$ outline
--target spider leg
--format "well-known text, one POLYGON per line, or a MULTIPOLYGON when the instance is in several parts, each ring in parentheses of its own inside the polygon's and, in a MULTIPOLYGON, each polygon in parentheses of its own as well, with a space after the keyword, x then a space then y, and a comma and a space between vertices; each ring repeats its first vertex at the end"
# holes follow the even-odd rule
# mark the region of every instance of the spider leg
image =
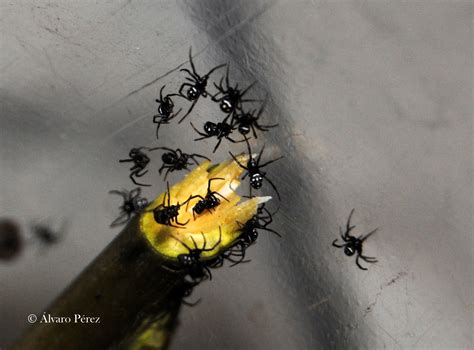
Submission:
POLYGON ((142 168, 138 168, 140 169, 136 169, 136 171, 134 171, 136 177, 141 177, 145 175, 145 174, 149 171, 142 168))
POLYGON ((168 168, 170 166, 166 164, 163 164, 158 171, 161 176, 163 170, 168 168))
POLYGON ((238 143, 245 142, 245 140, 235 140, 228 136, 226 136, 226 140, 227 138, 230 142, 234 143, 238 143))
MULTIPOLYGON (((259 154, 258 155, 256 162, 258 164, 260 164, 260 160, 265 148, 265 144, 264 144, 259 154)), ((263 167, 263 165, 258 166, 261 167, 263 167)))
POLYGON ((197 139, 195 139, 195 141, 198 140, 211 137, 212 136, 203 133, 198 130, 192 123, 191 121, 190 123, 192 127, 199 135, 203 136, 203 138, 197 139))
POLYGON ((278 197, 279 200, 281 200, 280 194, 279 193, 276 187, 273 183, 266 175, 262 175, 268 182, 272 187, 276 193, 278 197))
POLYGON ((119 226, 124 224, 129 220, 131 215, 128 213, 126 213, 124 212, 110 224, 110 227, 114 227, 119 226))
MULTIPOLYGON (((179 242, 187 249, 188 249, 189 252, 193 251, 192 250, 188 245, 173 235, 172 236, 173 238, 179 242)), ((192 239, 193 239, 192 235, 191 238, 192 239)))
POLYGON ((377 232, 378 228, 375 229, 367 234, 367 235, 360 237, 360 239, 362 242, 366 240, 369 237, 376 232, 377 232))
POLYGON ((129 177, 132 181, 135 184, 139 186, 151 187, 150 186, 152 185, 148 184, 144 184, 137 182, 134 176, 134 175, 138 177, 140 177, 144 175, 147 171, 144 171, 146 172, 139 176, 138 176, 136 172, 134 172, 130 173, 129 177))
POLYGON ((159 94, 160 96, 160 100, 156 100, 157 102, 162 103, 163 99, 163 95, 162 93, 164 89, 166 86, 167 85, 163 85, 160 90, 159 94))
POLYGON ((189 61, 194 74, 197 75, 196 70, 194 64, 192 60, 192 47, 190 47, 189 54, 189 61))
POLYGON ((206 159, 210 161, 210 159, 209 158, 202 155, 196 154, 191 154, 190 157, 198 166, 199 164, 199 162, 194 158, 196 157, 200 157, 206 159))
MULTIPOLYGON (((255 128, 253 124, 250 124, 250 125, 252 132, 252 133, 256 139, 258 138, 256 132, 255 128)), ((265 131, 267 130, 260 129, 260 130, 265 131)))
POLYGON ((119 162, 132 162, 135 160, 131 159, 121 159, 123 160, 119 160, 119 162))
POLYGON ((204 77, 209 77, 212 73, 218 69, 223 67, 227 65, 226 64, 223 64, 219 65, 211 69, 204 77))
POLYGON ((178 124, 180 124, 191 112, 197 103, 197 102, 199 99, 200 98, 196 98, 192 103, 191 107, 188 110, 184 116, 179 120, 178 124))
POLYGON ((332 243, 333 246, 336 247, 340 248, 345 247, 345 244, 341 245, 335 243, 339 240, 336 238, 332 243))
POLYGON ((182 302, 182 303, 190 307, 193 307, 197 305, 201 302, 202 299, 200 297, 197 301, 193 302, 189 302, 185 300, 184 299, 183 297, 182 302))
MULTIPOLYGON (((230 85, 229 84, 229 73, 230 63, 227 64, 225 79, 226 87, 228 89, 230 85)), ((222 79, 221 80, 222 82, 222 79)))
POLYGON ((157 123, 156 134, 156 138, 159 139, 159 131, 161 124, 164 124, 164 122, 155 122, 155 118, 154 117, 153 123, 157 123))
POLYGON ((199 77, 188 69, 187 68, 183 68, 179 70, 182 71, 183 71, 189 74, 192 78, 186 77, 185 79, 188 81, 195 82, 199 77))
POLYGON ((218 195, 219 196, 228 202, 230 201, 225 197, 219 193, 217 192, 213 192, 213 195, 218 195))
POLYGON ((229 151, 229 153, 235 162, 242 168, 248 171, 248 168, 241 164, 239 160, 229 151))
MULTIPOLYGON (((256 81, 255 81, 252 83, 245 89, 240 93, 240 98, 242 98, 254 85, 258 82, 256 81)), ((244 101, 246 101, 241 99, 242 103, 244 101)), ((260 101, 258 100, 252 100, 255 101, 260 101)))
POLYGON ((354 207, 351 211, 346 224, 346 237, 350 231, 357 226, 354 225, 352 227, 350 224, 352 216, 355 210, 354 207))
POLYGON ((191 220, 189 219, 185 222, 184 223, 180 223, 178 220, 178 218, 176 218, 175 221, 177 225, 184 226, 191 220))
POLYGON ((166 181, 168 174, 173 171, 173 167, 169 167, 166 172, 164 178, 165 182, 166 181))
POLYGON ((280 234, 276 231, 272 229, 264 227, 259 228, 261 229, 272 232, 273 233, 276 235, 281 238, 282 237, 281 234, 280 234))
POLYGON ((185 87, 191 87, 195 86, 189 83, 183 83, 178 91, 178 96, 179 96, 187 100, 187 101, 191 101, 190 100, 183 91, 185 87))
POLYGON ((210 270, 207 266, 203 266, 203 267, 206 271, 209 277, 209 280, 212 280, 212 274, 210 270))
POLYGON ((124 198, 122 199, 125 201, 127 201, 127 196, 125 192, 124 191, 112 190, 108 192, 110 193, 108 194, 115 194, 119 195, 124 198))
POLYGON ((271 128, 279 126, 279 124, 265 125, 261 125, 256 121, 254 124, 256 128, 263 131, 268 131, 270 127, 271 128))
POLYGON ((360 258, 369 263, 375 263, 379 261, 374 257, 370 257, 362 255, 360 255, 360 258))
POLYGON ((261 168, 266 166, 279 160, 285 157, 283 156, 277 158, 267 162, 259 166, 261 168))
POLYGON ((183 206, 186 202, 187 203, 186 207, 186 211, 188 210, 189 202, 189 201, 193 199, 198 198, 201 200, 205 200, 205 198, 200 195, 196 195, 192 196, 192 194, 186 201, 182 203, 183 206))
POLYGON ((356 263, 358 267, 362 270, 368 270, 368 269, 360 265, 359 261, 359 257, 361 256, 357 255, 356 259, 356 263))
POLYGON ((218 141, 213 150, 213 153, 215 153, 215 152, 219 146, 222 141, 222 137, 218 139, 218 141))
POLYGON ((141 188, 137 187, 138 188, 132 189, 129 193, 129 197, 130 199, 134 199, 140 196, 141 192, 141 188))

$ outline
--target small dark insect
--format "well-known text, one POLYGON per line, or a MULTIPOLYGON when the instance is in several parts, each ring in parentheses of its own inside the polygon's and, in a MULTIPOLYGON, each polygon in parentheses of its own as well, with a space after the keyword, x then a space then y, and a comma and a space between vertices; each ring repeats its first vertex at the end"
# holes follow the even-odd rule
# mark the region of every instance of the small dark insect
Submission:
POLYGON ((0 221, 0 260, 9 260, 13 259, 19 255, 23 248, 24 242, 23 238, 21 234, 20 229, 17 223, 12 220, 8 219, 4 219, 0 221))
POLYGON ((132 162, 134 163, 130 170, 131 171, 129 176, 133 183, 140 186, 150 186, 152 185, 138 183, 134 177, 141 177, 145 175, 149 170, 144 170, 150 161, 150 159, 147 154, 146 154, 141 150, 146 150, 151 151, 151 149, 147 147, 140 147, 138 148, 132 148, 129 153, 129 159, 123 159, 118 162, 132 162))
POLYGON ((220 80, 219 84, 214 84, 218 91, 213 97, 212 95, 212 100, 219 103, 219 106, 222 112, 226 113, 229 117, 237 111, 242 109, 242 103, 259 101, 261 100, 249 99, 243 99, 244 95, 254 86, 256 82, 252 83, 246 88, 242 91, 239 89, 238 84, 232 87, 229 82, 229 65, 227 65, 226 75, 220 80), (222 84, 225 82, 225 85, 222 84))
POLYGON ((188 69, 182 69, 179 71, 183 71, 189 74, 190 77, 186 77, 187 82, 182 84, 179 90, 179 95, 192 103, 190 107, 184 116, 180 119, 179 123, 181 123, 191 112, 198 101, 200 97, 207 97, 208 93, 206 89, 209 77, 214 71, 226 65, 224 64, 220 65, 213 68, 206 74, 204 76, 200 76, 196 71, 195 66, 192 60, 192 51, 190 47, 189 54, 189 60, 192 72, 188 69))
POLYGON ((175 150, 165 147, 157 147, 152 150, 162 149, 168 151, 168 152, 162 154, 162 158, 163 164, 159 170, 159 174, 161 175, 163 170, 166 169, 165 178, 165 181, 169 173, 176 170, 180 170, 185 169, 189 171, 188 166, 193 164, 188 160, 192 159, 198 166, 199 162, 195 159, 198 157, 210 160, 210 159, 202 155, 194 153, 192 154, 187 154, 183 152, 178 148, 175 150))
POLYGON ((253 157, 248 139, 246 139, 247 145, 248 147, 249 159, 246 166, 240 163, 238 159, 230 152, 229 152, 235 162, 237 162, 239 166, 246 170, 246 172, 241 179, 245 179, 249 175, 250 183, 250 196, 252 196, 252 189, 261 189, 262 185, 265 178, 275 191, 280 200, 280 195, 276 187, 270 179, 266 176, 266 172, 265 172, 260 169, 266 166, 283 158, 283 156, 280 157, 267 162, 263 164, 260 164, 261 157, 265 148, 265 144, 262 148, 256 159, 253 157))
POLYGON ((140 197, 141 192, 141 188, 135 188, 129 192, 125 189, 121 191, 115 190, 109 191, 110 194, 116 194, 123 197, 123 203, 120 207, 121 211, 118 218, 113 221, 110 226, 115 227, 124 224, 129 221, 132 215, 140 213, 148 204, 147 199, 140 197))
POLYGON ((256 139, 257 137, 256 129, 263 131, 267 131, 271 128, 278 126, 278 124, 268 125, 262 125, 258 122, 260 117, 264 110, 266 104, 266 99, 258 111, 254 110, 251 112, 240 113, 235 115, 235 124, 239 133, 245 136, 251 131, 256 139))
POLYGON ((157 124, 156 135, 157 139, 159 138, 158 133, 159 133, 159 129, 162 124, 169 124, 169 121, 176 117, 180 113, 181 109, 180 109, 175 113, 173 113, 174 108, 174 104, 171 98, 173 96, 181 96, 177 94, 169 94, 163 97, 163 92, 165 85, 160 89, 160 98, 155 100, 158 104, 158 114, 153 117, 153 123, 157 124))
POLYGON ((359 268, 363 270, 367 270, 367 268, 361 266, 359 262, 359 258, 369 263, 374 263, 378 261, 375 257, 370 257, 362 255, 363 243, 367 238, 377 231, 377 228, 364 236, 355 237, 350 235, 350 231, 356 227, 355 225, 351 226, 350 224, 351 218, 354 212, 354 209, 351 210, 346 226, 346 230, 343 235, 342 227, 339 227, 340 233, 341 238, 345 243, 341 245, 337 244, 338 239, 335 239, 332 243, 333 247, 344 248, 344 253, 348 256, 352 256, 357 253, 356 259, 356 263, 359 268))
POLYGON ((204 233, 201 233, 203 237, 203 244, 202 249, 198 247, 196 242, 192 236, 191 237, 192 242, 193 240, 194 248, 191 248, 179 239, 175 237, 189 252, 186 254, 181 254, 177 256, 178 262, 181 268, 185 269, 186 273, 190 276, 192 280, 200 282, 208 278, 212 281, 212 274, 208 266, 207 262, 201 260, 201 253, 214 250, 221 242, 221 230, 219 227, 219 239, 211 248, 206 248, 207 242, 204 233))
POLYGON ((153 211, 154 219, 158 224, 166 225, 177 228, 183 228, 189 222, 189 218, 185 223, 180 223, 178 220, 179 210, 181 206, 187 203, 191 199, 189 199, 182 203, 178 203, 171 206, 170 200, 171 202, 171 196, 169 187, 169 183, 167 181, 167 191, 164 195, 162 204, 152 210, 153 211), (177 225, 173 225, 174 222, 177 225))
POLYGON ((228 124, 226 121, 220 122, 216 124, 209 121, 204 124, 203 130, 204 128, 204 133, 199 131, 191 122, 191 125, 196 132, 203 137, 194 139, 197 141, 213 137, 217 137, 218 141, 216 145, 213 150, 213 154, 215 152, 224 138, 228 140, 233 143, 244 142, 246 140, 239 140, 237 141, 231 138, 230 135, 235 128, 232 124, 228 124))
POLYGON ((66 229, 67 223, 65 222, 59 230, 52 229, 49 225, 43 224, 34 224, 32 227, 33 238, 38 242, 44 247, 49 247, 59 243, 63 239, 66 229))
POLYGON ((248 262, 249 260, 244 261, 247 248, 255 243, 258 237, 258 230, 265 230, 273 233, 279 237, 282 237, 278 232, 267 227, 273 222, 273 215, 265 208, 265 204, 261 204, 258 209, 256 214, 248 221, 244 224, 238 223, 240 227, 241 233, 236 241, 234 242, 229 250, 224 253, 224 258, 234 263, 230 266, 234 266, 240 263, 248 262), (237 260, 232 259, 236 256, 240 258, 237 260))
POLYGON ((220 204, 220 200, 217 196, 222 198, 227 201, 230 201, 216 191, 211 191, 210 187, 212 181, 217 180, 226 180, 223 178, 213 178, 208 181, 207 193, 205 197, 198 195, 190 196, 187 201, 189 206, 189 201, 196 198, 200 199, 193 208, 193 216, 195 220, 195 214, 202 214, 207 209, 210 213, 216 207, 220 204))

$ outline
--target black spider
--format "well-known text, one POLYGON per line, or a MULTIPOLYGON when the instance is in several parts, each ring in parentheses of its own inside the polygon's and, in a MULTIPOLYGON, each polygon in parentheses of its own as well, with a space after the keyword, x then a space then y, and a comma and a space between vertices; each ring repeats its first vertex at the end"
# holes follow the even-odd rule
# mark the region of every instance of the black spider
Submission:
POLYGON ((257 212, 251 219, 244 224, 239 223, 241 233, 237 239, 232 245, 229 250, 225 252, 223 257, 233 263, 231 266, 235 266, 239 263, 247 262, 251 260, 244 261, 247 248, 255 243, 258 237, 258 230, 265 230, 273 233, 279 237, 282 236, 276 231, 266 226, 271 224, 273 220, 273 215, 265 208, 265 204, 263 204, 258 207, 257 212), (239 260, 234 260, 233 257, 239 257, 239 260))
POLYGON ((0 260, 10 260, 16 258, 20 254, 23 249, 24 244, 24 240, 22 236, 20 228, 16 222, 10 219, 2 219, 0 222, 0 260))
POLYGON ((351 210, 346 226, 346 230, 344 234, 341 227, 339 227, 340 233, 342 239, 345 243, 341 245, 337 244, 338 239, 335 239, 332 243, 333 246, 340 248, 344 248, 344 253, 348 256, 352 256, 357 253, 356 259, 356 263, 359 268, 363 270, 367 270, 367 268, 361 266, 359 262, 359 258, 360 258, 368 263, 374 263, 378 261, 375 257, 370 257, 362 255, 363 243, 367 238, 377 231, 377 228, 364 236, 355 237, 350 235, 350 231, 356 227, 355 225, 353 226, 350 225, 351 218, 354 212, 354 209, 351 210))
POLYGON ((266 104, 266 99, 258 111, 254 110, 251 112, 243 112, 235 115, 235 124, 239 133, 245 136, 251 131, 256 139, 257 137, 256 129, 263 131, 267 131, 271 128, 278 126, 278 124, 268 125, 262 125, 258 122, 260 117, 264 110, 266 104))
POLYGON ((239 166, 246 170, 246 172, 241 179, 245 179, 249 175, 250 183, 250 197, 252 189, 260 189, 262 186, 264 178, 268 181, 277 194, 277 195, 280 200, 280 195, 276 187, 270 179, 266 176, 266 172, 262 171, 261 169, 266 166, 283 158, 283 156, 280 157, 267 162, 263 164, 259 164, 264 150, 265 144, 258 155, 257 159, 254 158, 251 151, 250 145, 247 139, 246 140, 248 148, 249 158, 246 166, 240 163, 238 159, 230 152, 229 152, 235 162, 237 162, 239 166))
POLYGON ((214 71, 226 65, 224 64, 220 65, 213 68, 205 75, 201 76, 196 72, 195 66, 192 60, 192 53, 190 47, 189 54, 189 60, 191 68, 191 72, 189 69, 182 69, 179 71, 183 71, 189 74, 190 77, 186 77, 187 82, 182 84, 179 90, 179 95, 192 103, 190 107, 184 116, 180 119, 179 124, 190 114, 200 97, 207 97, 208 93, 206 89, 209 77, 214 71))
POLYGON ((219 103, 220 108, 222 112, 226 113, 228 117, 232 115, 237 111, 242 109, 242 103, 249 102, 259 101, 261 100, 249 99, 243 99, 244 95, 254 86, 256 82, 252 83, 246 88, 242 92, 239 88, 237 83, 235 86, 230 86, 229 79, 229 65, 227 65, 226 75, 220 80, 219 84, 214 84, 218 91, 213 97, 212 95, 212 100, 219 103), (225 85, 222 84, 225 82, 225 85))
POLYGON ((150 186, 152 185, 138 183, 135 179, 135 177, 141 177, 145 175, 149 170, 144 170, 150 161, 150 159, 147 154, 146 154, 141 150, 146 150, 151 151, 152 149, 145 147, 140 147, 138 148, 132 148, 129 153, 129 159, 123 159, 118 162, 132 162, 134 163, 130 170, 131 172, 129 176, 133 183, 140 186, 150 186))
POLYGON ((202 249, 198 247, 196 242, 192 236, 191 237, 192 242, 193 240, 194 248, 191 248, 179 239, 175 237, 173 237, 177 240, 188 250, 188 254, 180 254, 177 256, 179 267, 185 270, 185 271, 190 277, 194 282, 200 282, 203 280, 208 279, 212 280, 212 274, 209 268, 208 262, 201 260, 201 256, 202 252, 213 251, 221 242, 221 229, 219 226, 219 238, 217 242, 211 248, 206 248, 207 242, 204 233, 201 233, 203 237, 203 244, 202 249))
POLYGON ((160 98, 155 100, 158 104, 158 114, 153 117, 153 123, 157 124, 156 135, 157 139, 159 138, 158 133, 159 133, 159 129, 162 124, 169 124, 169 121, 174 118, 180 113, 181 109, 180 109, 175 113, 173 113, 174 108, 174 104, 171 98, 173 96, 181 96, 177 94, 169 94, 163 97, 163 92, 165 85, 160 89, 160 98))
POLYGON ((234 125, 230 124, 225 121, 217 123, 218 124, 209 121, 204 124, 203 130, 204 128, 204 133, 199 131, 191 122, 191 125, 196 132, 203 137, 194 139, 197 141, 213 137, 215 137, 219 140, 213 150, 213 154, 215 152, 224 138, 228 140, 233 143, 244 142, 246 140, 239 140, 237 141, 231 138, 230 135, 233 131, 235 129, 234 125))
POLYGON ((186 204, 190 199, 189 199, 184 202, 180 204, 179 202, 171 206, 170 200, 171 202, 171 196, 169 187, 169 183, 167 183, 167 191, 164 195, 162 204, 152 210, 153 211, 154 219, 157 223, 170 226, 177 228, 183 228, 189 222, 189 218, 185 223, 180 223, 178 220, 179 211, 182 205, 186 204), (173 223, 176 223, 177 226, 173 225, 173 223), (169 198, 166 200, 167 196, 169 198))
POLYGON ((218 196, 222 198, 227 201, 230 201, 216 191, 211 191, 210 187, 213 180, 226 180, 223 178, 213 178, 208 181, 207 193, 205 197, 198 195, 190 196, 187 201, 189 206, 189 201, 196 198, 200 199, 195 205, 192 210, 194 219, 195 219, 195 214, 202 214, 206 209, 210 212, 216 207, 220 204, 220 199, 216 197, 218 196))
POLYGON ((166 180, 168 173, 172 172, 176 170, 180 170, 185 169, 189 171, 188 166, 193 164, 188 160, 192 159, 198 166, 199 162, 195 159, 198 157, 210 160, 210 159, 202 155, 194 153, 192 154, 187 154, 183 152, 178 148, 175 150, 165 147, 157 147, 152 150, 161 149, 168 151, 168 152, 162 154, 162 158, 163 164, 159 170, 159 174, 161 175, 163 170, 166 169, 166 171, 164 179, 166 180))
POLYGON ((109 191, 110 194, 116 194, 123 197, 123 203, 120 207, 121 211, 117 219, 112 222, 110 226, 115 227, 124 224, 129 221, 132 215, 140 213, 148 204, 147 199, 140 197, 141 192, 141 188, 136 188, 130 191, 124 190, 120 191, 116 190, 109 191))

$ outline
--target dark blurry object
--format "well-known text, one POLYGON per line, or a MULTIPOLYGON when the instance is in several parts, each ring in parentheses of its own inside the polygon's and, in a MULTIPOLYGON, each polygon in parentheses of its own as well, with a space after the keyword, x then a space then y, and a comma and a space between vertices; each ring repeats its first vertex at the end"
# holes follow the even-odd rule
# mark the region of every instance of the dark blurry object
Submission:
POLYGON ((118 217, 118 218, 113 221, 110 226, 113 227, 117 226, 122 225, 129 221, 132 215, 140 212, 148 205, 148 201, 146 198, 140 197, 141 192, 141 188, 136 188, 130 191, 124 190, 120 191, 116 190, 109 191, 110 194, 116 194, 123 197, 123 203, 120 207, 121 212, 118 217))
POLYGON ((192 72, 188 69, 182 69, 179 71, 183 71, 189 74, 190 77, 186 77, 187 83, 182 84, 179 90, 179 95, 192 103, 190 107, 184 116, 180 119, 179 123, 181 123, 191 112, 201 96, 203 97, 207 97, 208 93, 206 89, 209 76, 216 70, 226 65, 224 64, 219 65, 213 68, 206 74, 204 76, 200 76, 196 71, 194 64, 192 60, 192 51, 190 47, 189 54, 189 61, 191 66, 192 72), (185 93, 182 91, 186 89, 185 93))
POLYGON ((355 225, 351 226, 350 221, 355 209, 352 209, 347 222, 346 226, 346 230, 344 234, 342 233, 342 229, 340 226, 340 233, 342 240, 347 243, 340 245, 336 243, 338 239, 335 239, 332 244, 334 246, 340 248, 344 248, 344 252, 347 256, 351 256, 357 253, 356 259, 356 263, 358 267, 362 270, 367 270, 367 268, 361 266, 359 262, 359 258, 360 258, 368 263, 374 263, 378 261, 375 257, 370 257, 362 255, 363 243, 367 238, 377 231, 377 228, 364 236, 355 237, 349 234, 351 230, 355 228, 355 225))
POLYGON ((48 224, 40 223, 36 223, 31 226, 33 238, 37 243, 44 248, 48 248, 53 246, 59 243, 64 237, 66 230, 66 223, 64 223, 58 231, 54 229, 48 224))
POLYGON ((169 94, 163 97, 163 92, 165 85, 160 89, 160 98, 155 100, 158 104, 158 114, 153 117, 153 123, 157 124, 156 135, 157 139, 159 138, 158 133, 159 135, 159 129, 162 124, 169 124, 169 121, 176 117, 180 113, 181 109, 180 109, 175 113, 173 113, 174 108, 174 104, 170 96, 181 96, 177 94, 169 94))
POLYGON ((0 260, 10 260, 15 258, 19 255, 23 248, 24 241, 21 235, 20 229, 17 223, 10 219, 0 219, 0 260))

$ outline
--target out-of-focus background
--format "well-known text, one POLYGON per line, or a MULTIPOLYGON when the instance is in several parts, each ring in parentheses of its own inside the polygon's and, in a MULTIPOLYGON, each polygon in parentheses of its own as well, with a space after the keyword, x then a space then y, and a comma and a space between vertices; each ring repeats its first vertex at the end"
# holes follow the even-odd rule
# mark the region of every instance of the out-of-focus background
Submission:
MULTIPOLYGON (((472 348, 472 37, 472 4, 466 1, 370 2, 270 1, 0 1, 0 216, 17 220, 25 235, 31 235, 30 224, 39 221, 57 228, 67 221, 65 239, 52 249, 40 249, 29 240, 18 259, 0 262, 0 348, 7 346, 28 326, 26 315, 41 312, 118 233, 107 226, 118 215, 119 198, 108 195, 109 189, 132 188, 127 165, 118 163, 133 146, 162 145, 210 155, 215 141, 194 142, 195 135, 188 122, 162 127, 159 143, 155 138, 152 116, 157 112, 155 100, 163 83, 171 91, 178 89, 184 78, 177 68, 187 67, 187 52, 192 45, 197 69, 204 73, 219 63, 231 63, 231 81, 244 85, 258 81, 250 96, 270 98, 262 120, 281 125, 257 140, 259 145, 267 144, 266 158, 284 155, 285 159, 269 166, 268 175, 278 187, 283 199, 274 226, 284 237, 262 234, 257 245, 247 250, 252 263, 216 270, 212 281, 197 287, 192 298, 202 298, 201 305, 184 309, 172 349, 207 349, 428 348, 433 349, 472 348), (380 230, 364 245, 365 253, 380 260, 363 272, 342 251, 330 246, 352 208, 356 208, 354 219, 359 235, 379 226, 380 230)), ((222 117, 214 103, 202 101, 189 118, 200 127, 207 120, 217 121, 222 117)), ((161 157, 154 154, 149 173, 142 179, 155 185, 143 191, 150 197, 165 189, 157 174, 161 157)), ((224 142, 212 160, 224 160, 228 151, 241 152, 244 147, 224 142)), ((182 174, 175 174, 169 180, 177 181, 182 174)))

